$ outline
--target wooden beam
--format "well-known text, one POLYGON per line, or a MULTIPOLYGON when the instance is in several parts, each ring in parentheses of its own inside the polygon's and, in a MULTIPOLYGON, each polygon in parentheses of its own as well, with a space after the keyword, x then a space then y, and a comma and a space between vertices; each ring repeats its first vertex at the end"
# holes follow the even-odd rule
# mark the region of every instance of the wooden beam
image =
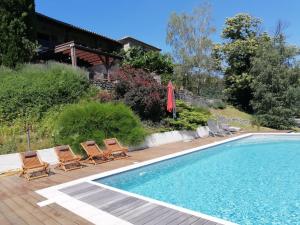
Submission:
POLYGON ((76 53, 75 44, 73 43, 71 44, 70 45, 71 53, 71 57, 72 65, 73 67, 77 67, 77 60, 76 53))
POLYGON ((71 49, 70 51, 70 49, 66 50, 65 50, 60 53, 64 54, 70 54, 71 49))
POLYGON ((88 56, 82 57, 81 56, 79 57, 86 60, 95 59, 99 60, 99 57, 96 55, 90 55, 92 56, 88 56))
POLYGON ((76 53, 77 57, 87 57, 91 56, 91 53, 81 51, 76 49, 76 53))

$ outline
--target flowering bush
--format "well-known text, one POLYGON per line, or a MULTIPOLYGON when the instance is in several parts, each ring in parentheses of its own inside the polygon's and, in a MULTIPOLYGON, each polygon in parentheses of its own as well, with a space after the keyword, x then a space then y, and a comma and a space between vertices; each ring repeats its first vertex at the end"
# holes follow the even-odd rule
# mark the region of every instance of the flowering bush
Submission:
POLYGON ((123 67, 112 75, 112 79, 116 81, 116 88, 115 90, 117 98, 124 99, 125 103, 131 107, 142 119, 146 120, 159 121, 165 116, 166 110, 166 89, 155 80, 152 75, 141 69, 135 69, 128 67, 123 67))

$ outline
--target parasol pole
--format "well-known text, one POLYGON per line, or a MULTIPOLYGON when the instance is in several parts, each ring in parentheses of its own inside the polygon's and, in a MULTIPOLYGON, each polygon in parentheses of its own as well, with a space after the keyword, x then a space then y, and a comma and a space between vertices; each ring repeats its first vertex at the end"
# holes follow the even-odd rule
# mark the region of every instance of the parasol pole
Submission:
POLYGON ((173 93, 173 99, 172 97, 173 105, 173 119, 176 119, 176 106, 175 93, 174 88, 175 90, 174 86, 172 87, 173 91, 172 89, 173 93))

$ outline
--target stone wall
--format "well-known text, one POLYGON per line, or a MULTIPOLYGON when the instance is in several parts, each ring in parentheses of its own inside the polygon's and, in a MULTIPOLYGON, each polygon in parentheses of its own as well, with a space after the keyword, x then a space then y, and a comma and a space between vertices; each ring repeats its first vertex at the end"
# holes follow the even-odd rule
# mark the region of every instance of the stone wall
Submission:
POLYGON ((166 144, 183 141, 189 141, 194 139, 208 137, 209 135, 209 131, 208 127, 197 127, 199 128, 195 131, 184 131, 186 130, 180 131, 173 131, 158 133, 153 134, 148 136, 142 144, 138 146, 134 146, 129 149, 133 151, 135 150, 139 150, 151 147, 153 147, 161 145, 166 144))
POLYGON ((109 90, 109 91, 114 89, 115 87, 114 83, 107 80, 90 80, 91 84, 92 84, 97 87, 105 90, 109 90))
MULTIPOLYGON (((146 138, 143 144, 134 147, 130 147, 129 150, 139 150, 147 148, 175 142, 192 140, 196 138, 202 138, 208 136, 208 127, 200 127, 195 131, 175 131, 160 133, 156 133, 151 135, 146 138)), ((0 174, 6 172, 10 171, 21 170, 22 164, 20 157, 18 153, 14 153, 12 154, 0 155, 0 174)), ((54 150, 54 148, 45 149, 39 150, 37 152, 42 161, 49 163, 51 165, 55 165, 59 162, 54 150)))

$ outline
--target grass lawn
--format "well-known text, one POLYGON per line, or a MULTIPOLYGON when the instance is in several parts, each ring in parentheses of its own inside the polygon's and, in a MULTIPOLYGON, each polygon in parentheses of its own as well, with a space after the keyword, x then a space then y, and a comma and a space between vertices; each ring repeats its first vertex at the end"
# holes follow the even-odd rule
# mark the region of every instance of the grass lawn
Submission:
POLYGON ((231 126, 236 126, 242 128, 242 130, 249 132, 272 132, 277 130, 265 127, 258 127, 251 124, 252 117, 251 115, 241 111, 231 106, 228 106, 224 109, 210 109, 211 112, 213 116, 217 117, 220 116, 227 118, 233 118, 247 121, 250 123, 248 124, 237 121, 230 123, 231 126))

